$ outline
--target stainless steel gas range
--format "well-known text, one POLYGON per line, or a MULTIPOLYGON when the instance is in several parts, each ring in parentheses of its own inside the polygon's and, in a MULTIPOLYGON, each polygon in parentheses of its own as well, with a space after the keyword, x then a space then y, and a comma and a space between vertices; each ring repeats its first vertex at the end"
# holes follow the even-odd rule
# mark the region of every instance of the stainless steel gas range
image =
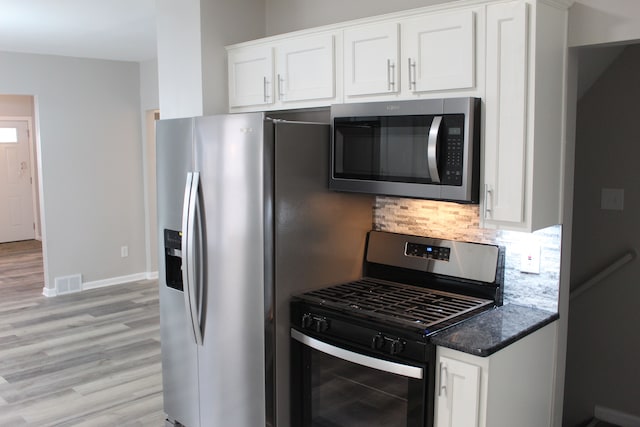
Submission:
POLYGON ((435 333, 477 314, 502 304, 504 269, 504 249, 498 246, 371 231, 369 235, 362 279, 294 296, 291 303, 291 367, 292 427, 429 427, 433 425, 435 347, 430 339, 435 333))

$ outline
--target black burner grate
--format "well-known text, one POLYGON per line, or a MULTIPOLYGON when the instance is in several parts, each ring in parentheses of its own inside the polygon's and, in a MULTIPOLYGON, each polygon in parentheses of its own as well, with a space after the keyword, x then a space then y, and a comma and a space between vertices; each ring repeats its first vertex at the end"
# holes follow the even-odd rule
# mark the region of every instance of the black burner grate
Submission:
POLYGON ((435 325, 443 327, 468 317, 472 313, 489 308, 493 304, 492 300, 478 298, 404 284, 368 278, 310 292, 300 296, 306 300, 344 311, 368 316, 384 321, 388 321, 423 330, 427 330, 435 325))

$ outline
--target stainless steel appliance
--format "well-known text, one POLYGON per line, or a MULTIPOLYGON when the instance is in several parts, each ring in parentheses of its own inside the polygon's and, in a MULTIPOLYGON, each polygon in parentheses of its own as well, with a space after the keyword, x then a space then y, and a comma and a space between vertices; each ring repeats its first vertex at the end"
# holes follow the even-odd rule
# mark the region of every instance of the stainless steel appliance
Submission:
POLYGON ((335 105, 331 107, 332 134, 330 187, 336 190, 473 203, 478 203, 479 198, 480 132, 480 98, 448 98, 438 99, 348 104, 335 105))
POLYGON ((369 236, 365 264, 365 276, 361 279, 297 295, 291 301, 292 375, 292 425, 299 427, 431 427, 433 422, 435 346, 429 340, 433 334, 472 316, 501 304, 504 274, 504 249, 498 246, 459 242, 372 231, 369 236))
POLYGON ((159 284, 164 406, 168 421, 192 427, 228 427, 288 426, 289 410, 289 298, 291 293, 353 278, 360 274, 366 234, 372 223, 372 199, 329 192, 327 187, 328 173, 329 125, 270 120, 261 113, 252 113, 159 121, 157 125, 157 172, 160 251, 159 284))

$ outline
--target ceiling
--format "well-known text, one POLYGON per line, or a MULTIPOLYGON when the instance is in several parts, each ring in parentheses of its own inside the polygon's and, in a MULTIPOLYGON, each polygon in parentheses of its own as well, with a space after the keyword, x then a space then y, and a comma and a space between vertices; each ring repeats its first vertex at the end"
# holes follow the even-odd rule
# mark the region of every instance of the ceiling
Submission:
POLYGON ((129 61, 145 61, 156 57, 156 37, 155 0, 0 0, 0 51, 46 54, 77 57, 129 61))

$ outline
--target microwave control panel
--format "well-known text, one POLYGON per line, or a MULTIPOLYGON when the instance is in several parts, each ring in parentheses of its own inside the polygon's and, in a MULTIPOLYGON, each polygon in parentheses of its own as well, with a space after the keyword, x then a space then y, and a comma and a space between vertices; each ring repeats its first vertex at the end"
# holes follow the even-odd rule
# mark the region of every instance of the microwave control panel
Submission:
POLYGON ((444 127, 442 136, 444 141, 443 148, 443 171, 441 178, 441 182, 446 185, 462 185, 463 179, 464 131, 464 115, 444 115, 443 120, 444 127))

